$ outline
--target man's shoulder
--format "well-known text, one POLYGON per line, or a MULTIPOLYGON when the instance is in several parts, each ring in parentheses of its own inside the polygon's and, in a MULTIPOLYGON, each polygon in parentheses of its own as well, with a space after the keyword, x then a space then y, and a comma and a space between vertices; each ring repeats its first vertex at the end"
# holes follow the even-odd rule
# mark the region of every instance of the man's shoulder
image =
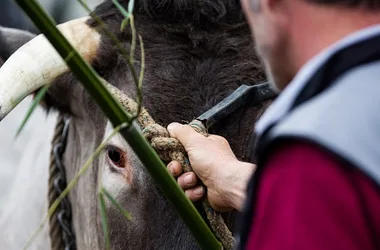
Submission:
POLYGON ((380 78, 377 76, 380 71, 380 62, 377 62, 359 67, 345 74, 335 81, 337 82, 327 90, 296 108, 291 114, 272 130, 271 135, 273 138, 296 137, 311 141, 342 157, 353 165, 363 167, 366 172, 374 176, 380 184, 380 150, 378 143, 380 140, 380 111, 380 100, 379 96, 380 90, 380 78))
POLYGON ((297 107, 285 120, 282 124, 286 124, 296 119, 301 124, 307 123, 308 126, 321 126, 324 124, 344 122, 348 120, 355 124, 359 124, 363 126, 362 120, 368 121, 370 120, 380 122, 380 112, 377 112, 376 107, 380 107, 380 100, 379 96, 380 86, 380 79, 379 75, 380 69, 380 61, 377 62, 364 65, 350 71, 338 78, 332 86, 303 104, 297 107))
MULTIPOLYGON (((376 62, 354 71, 348 73, 339 78, 336 83, 327 90, 294 109, 279 125, 274 128, 274 134, 280 134, 284 135, 289 134, 313 136, 321 137, 327 140, 334 140, 338 142, 347 143, 351 142, 356 138, 366 139, 367 142, 374 142, 380 140, 380 109, 380 100, 379 96, 380 90, 380 78, 377 73, 380 72, 380 62, 376 62)), ((359 141, 353 144, 359 145, 359 141)), ((364 147, 367 145, 360 145, 360 147, 364 147)))

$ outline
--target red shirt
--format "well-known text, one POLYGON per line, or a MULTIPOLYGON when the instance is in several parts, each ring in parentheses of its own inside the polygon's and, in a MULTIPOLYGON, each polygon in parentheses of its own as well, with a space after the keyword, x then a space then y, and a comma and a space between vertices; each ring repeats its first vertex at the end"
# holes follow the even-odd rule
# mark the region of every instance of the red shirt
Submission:
POLYGON ((260 250, 374 250, 380 250, 380 189, 366 176, 358 170, 344 165, 328 154, 309 144, 298 142, 296 143, 289 143, 276 149, 263 171, 258 189, 255 213, 248 242, 247 249, 260 250))

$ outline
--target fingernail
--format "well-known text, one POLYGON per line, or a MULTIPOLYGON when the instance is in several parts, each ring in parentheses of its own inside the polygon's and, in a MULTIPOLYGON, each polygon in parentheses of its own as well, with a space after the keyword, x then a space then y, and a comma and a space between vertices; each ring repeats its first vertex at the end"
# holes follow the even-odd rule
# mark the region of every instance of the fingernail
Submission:
POLYGON ((194 176, 191 174, 187 175, 184 179, 185 183, 188 184, 192 184, 194 180, 194 176))
POLYGON ((173 163, 169 163, 167 167, 168 167, 169 172, 173 175, 175 174, 174 171, 173 167, 173 163))
POLYGON ((198 196, 203 194, 203 186, 201 186, 197 187, 197 188, 193 190, 193 193, 198 196))

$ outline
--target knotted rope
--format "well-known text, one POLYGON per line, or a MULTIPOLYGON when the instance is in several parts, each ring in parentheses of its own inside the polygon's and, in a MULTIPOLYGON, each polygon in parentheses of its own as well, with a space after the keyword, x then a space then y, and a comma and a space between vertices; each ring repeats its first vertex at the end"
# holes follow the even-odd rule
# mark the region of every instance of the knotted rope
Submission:
MULTIPOLYGON (((66 180, 65 168, 62 161, 62 158, 66 148, 66 144, 68 129, 68 121, 61 114, 58 117, 52 142, 52 148, 50 157, 49 172, 48 195, 49 208, 51 206, 63 191, 67 185, 66 180)), ((75 235, 72 229, 71 206, 68 197, 64 197, 61 201, 60 207, 49 217, 49 230, 52 250, 58 250, 62 249, 69 250, 75 250, 76 248, 75 235)))
MULTIPOLYGON (((162 160, 166 162, 173 161, 178 161, 182 166, 184 172, 189 172, 193 170, 188 159, 186 150, 180 142, 176 138, 171 138, 166 128, 156 123, 146 110, 143 107, 137 119, 139 124, 142 129, 143 134, 158 154, 162 160)), ((221 242, 224 249, 231 250, 235 242, 232 234, 225 223, 220 213, 216 212, 210 205, 206 198, 202 202, 202 206, 207 216, 211 228, 216 236, 221 242)), ((126 111, 132 114, 136 114, 138 106, 136 102, 127 96, 118 89, 110 84, 104 81, 104 83, 113 96, 118 100, 126 111)), ((206 129, 201 122, 195 120, 188 124, 196 130, 199 133, 207 137, 208 133, 206 129)))
MULTIPOLYGON (((58 211, 55 211, 49 219, 49 225, 51 245, 51 250, 59 250, 64 248, 62 231, 58 222, 58 218, 57 217, 58 211)), ((58 169, 55 165, 55 159, 54 152, 53 148, 52 148, 50 157, 49 172, 48 194, 49 208, 54 201, 58 198, 59 194, 54 186, 54 182, 57 177, 58 173, 58 169)), ((57 120, 57 122, 52 142, 52 147, 56 146, 60 142, 63 131, 64 125, 63 117, 60 115, 57 120)))

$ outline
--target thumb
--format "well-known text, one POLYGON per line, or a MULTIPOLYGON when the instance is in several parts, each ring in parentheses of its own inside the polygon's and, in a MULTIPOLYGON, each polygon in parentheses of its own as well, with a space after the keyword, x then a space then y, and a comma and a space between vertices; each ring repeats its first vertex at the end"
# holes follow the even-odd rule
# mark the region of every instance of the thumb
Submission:
POLYGON ((184 125, 177 123, 170 123, 167 128, 170 135, 170 136, 179 140, 185 148, 187 150, 195 144, 197 144, 207 138, 196 132, 192 127, 188 125, 184 125))

